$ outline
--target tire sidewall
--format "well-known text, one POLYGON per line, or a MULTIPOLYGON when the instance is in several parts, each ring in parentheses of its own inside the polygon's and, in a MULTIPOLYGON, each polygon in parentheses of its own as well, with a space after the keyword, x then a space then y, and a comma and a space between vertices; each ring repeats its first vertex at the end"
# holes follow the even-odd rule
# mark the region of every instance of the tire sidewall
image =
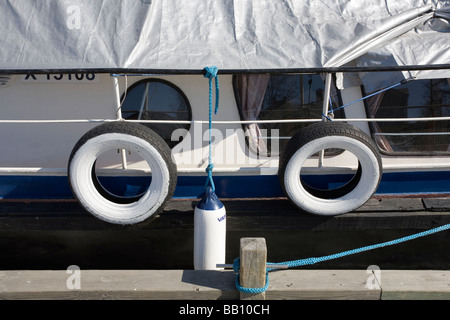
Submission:
POLYGON ((381 176, 381 170, 378 156, 367 144, 357 139, 348 136, 338 135, 330 135, 311 140, 299 148, 289 159, 283 173, 284 184, 284 188, 290 200, 299 207, 311 213, 321 215, 335 215, 349 212, 359 207, 363 204, 371 197, 378 187, 381 176), (319 151, 328 148, 339 148, 344 149, 354 154, 360 162, 362 171, 360 180, 353 190, 346 194, 336 199, 326 199, 315 197, 305 189, 300 180, 300 174, 303 164, 310 156, 319 151))
POLYGON ((115 132, 107 132, 88 139, 75 150, 71 158, 69 166, 69 179, 72 190, 83 207, 89 212, 95 216, 105 221, 118 224, 133 224, 141 222, 147 219, 155 213, 164 203, 170 193, 171 176, 167 161, 162 155, 160 151, 150 142, 140 137, 125 133, 115 132), (95 161, 102 152, 112 149, 126 149, 139 154, 148 164, 152 173, 152 181, 146 192, 142 195, 138 201, 126 204, 119 204, 109 200, 102 196, 97 189, 92 178, 92 167, 95 161))

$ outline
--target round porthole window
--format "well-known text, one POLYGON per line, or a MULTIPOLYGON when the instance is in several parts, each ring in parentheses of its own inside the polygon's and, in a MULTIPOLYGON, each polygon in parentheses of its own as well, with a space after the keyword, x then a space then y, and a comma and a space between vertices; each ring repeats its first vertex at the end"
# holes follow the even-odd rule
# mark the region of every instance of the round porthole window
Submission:
MULTIPOLYGON (((134 84, 128 88, 124 98, 122 96, 122 115, 124 119, 143 120, 155 120, 188 121, 192 119, 191 107, 187 98, 181 90, 173 84, 167 81, 159 79, 145 79, 134 84)), ((182 138, 172 141, 172 132, 177 129, 182 128, 189 130, 191 124, 165 123, 142 123, 146 126, 153 130, 158 134, 166 141, 171 149, 182 140, 182 138)))

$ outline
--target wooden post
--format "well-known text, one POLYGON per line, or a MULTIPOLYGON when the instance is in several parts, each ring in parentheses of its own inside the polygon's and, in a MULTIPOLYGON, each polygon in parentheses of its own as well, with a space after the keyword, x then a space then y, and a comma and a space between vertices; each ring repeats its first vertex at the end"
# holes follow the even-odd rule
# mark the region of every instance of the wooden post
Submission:
MULTIPOLYGON (((266 280, 266 270, 267 250, 266 243, 264 238, 241 238, 240 243, 240 286, 247 288, 257 288, 264 287, 266 280)), ((253 294, 240 292, 240 300, 265 300, 265 293, 253 294)))

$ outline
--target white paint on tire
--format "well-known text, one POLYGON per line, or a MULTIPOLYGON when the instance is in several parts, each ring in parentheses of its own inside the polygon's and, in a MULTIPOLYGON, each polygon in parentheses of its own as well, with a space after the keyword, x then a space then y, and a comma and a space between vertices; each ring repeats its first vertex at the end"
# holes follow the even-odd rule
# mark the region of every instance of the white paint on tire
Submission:
POLYGON ((153 215, 161 206, 164 202, 169 192, 170 176, 169 170, 167 164, 161 154, 152 144, 145 140, 135 136, 122 133, 106 133, 87 140, 75 153, 71 159, 69 171, 71 173, 69 177, 72 189, 81 205, 89 212, 101 219, 109 222, 121 224, 132 224, 141 222, 153 215), (152 173, 152 181, 146 192, 136 202, 125 204, 116 203, 103 197, 96 188, 92 179, 91 171, 95 161, 99 155, 106 151, 113 149, 126 149, 139 154, 148 164, 152 173))
POLYGON ((359 207, 367 201, 377 189, 381 175, 380 166, 378 158, 366 144, 356 139, 350 137, 338 135, 331 135, 312 140, 301 147, 291 156, 286 166, 284 173, 284 185, 287 196, 299 207, 308 212, 319 215, 336 215, 349 212, 359 207), (328 148, 338 148, 347 150, 355 155, 358 159, 361 165, 362 171, 360 180, 356 187, 348 193, 338 198, 332 199, 325 199, 314 196, 305 189, 300 180, 300 171, 305 160, 318 151, 323 150, 328 148))

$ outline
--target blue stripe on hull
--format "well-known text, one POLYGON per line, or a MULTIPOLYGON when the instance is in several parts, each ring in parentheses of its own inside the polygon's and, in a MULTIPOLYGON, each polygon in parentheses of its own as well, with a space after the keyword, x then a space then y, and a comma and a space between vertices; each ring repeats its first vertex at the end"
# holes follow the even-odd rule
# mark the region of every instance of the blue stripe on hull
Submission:
MULTIPOLYGON (((72 199, 73 195, 68 184, 67 177, 61 176, 0 176, 0 199, 72 199)), ((444 193, 450 193, 450 171, 442 171, 438 172, 414 172, 384 173, 381 184, 375 194, 381 195, 394 195, 444 193)), ((222 198, 247 198, 280 197, 284 196, 276 175, 261 175, 257 176, 213 176, 216 187, 216 194, 222 198)), ((207 177, 199 176, 179 176, 174 198, 199 198, 203 192, 207 177)), ((110 190, 119 193, 132 193, 141 188, 140 183, 144 184, 149 178, 133 178, 133 184, 127 184, 124 177, 105 178, 104 183, 106 185, 114 181, 114 185, 110 190)), ((314 182, 324 185, 324 178, 316 175, 314 182)), ((339 183, 337 177, 332 183, 339 183)))

